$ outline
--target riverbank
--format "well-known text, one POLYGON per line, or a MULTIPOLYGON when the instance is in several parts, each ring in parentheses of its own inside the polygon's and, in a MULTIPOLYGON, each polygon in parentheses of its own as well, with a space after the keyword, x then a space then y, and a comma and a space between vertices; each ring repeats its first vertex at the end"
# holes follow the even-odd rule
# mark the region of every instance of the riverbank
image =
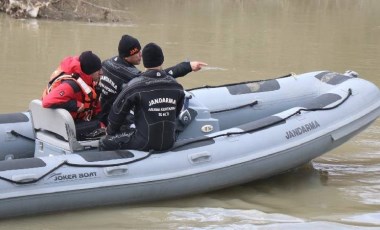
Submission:
POLYGON ((129 22, 130 20, 128 10, 121 7, 119 1, 107 1, 85 0, 0 0, 0 11, 5 13, 14 18, 20 19, 21 18, 35 18, 59 20, 70 20, 96 22, 129 22))

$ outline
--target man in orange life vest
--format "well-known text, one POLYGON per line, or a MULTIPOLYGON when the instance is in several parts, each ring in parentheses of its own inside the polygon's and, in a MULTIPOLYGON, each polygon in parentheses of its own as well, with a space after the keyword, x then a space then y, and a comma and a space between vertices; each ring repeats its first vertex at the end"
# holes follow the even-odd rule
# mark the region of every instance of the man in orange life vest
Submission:
POLYGON ((46 108, 62 108, 68 110, 73 117, 76 125, 77 140, 86 139, 86 135, 99 128, 104 127, 101 122, 97 119, 96 115, 100 113, 100 105, 96 88, 97 84, 102 73, 101 66, 101 61, 99 57, 90 51, 85 51, 79 56, 67 57, 62 60, 59 67, 53 73, 47 87, 44 91, 42 99, 42 105, 46 108))

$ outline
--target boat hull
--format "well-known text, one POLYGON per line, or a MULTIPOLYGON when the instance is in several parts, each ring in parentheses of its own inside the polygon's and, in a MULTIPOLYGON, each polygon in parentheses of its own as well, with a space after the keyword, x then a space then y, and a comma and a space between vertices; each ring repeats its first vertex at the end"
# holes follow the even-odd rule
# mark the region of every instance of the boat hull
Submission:
MULTIPOLYGON (((230 128, 225 129, 220 126, 206 133, 201 130, 204 125, 217 125, 228 117, 233 118, 234 112, 211 113, 210 111, 220 110, 217 100, 205 100, 207 94, 203 90, 192 92, 190 106, 197 114, 186 128, 182 137, 171 150, 163 153, 153 152, 149 153, 131 150, 100 152, 96 149, 68 153, 58 149, 54 153, 51 149, 37 157, 0 161, 0 218, 108 205, 129 204, 175 198, 217 190, 269 177, 289 170, 302 165, 343 144, 366 128, 380 116, 380 91, 374 84, 358 78, 348 78, 336 85, 330 84, 323 88, 302 90, 299 95, 314 95, 302 101, 298 106, 293 105, 294 98, 285 103, 280 94, 266 99, 261 92, 249 98, 239 94, 235 100, 240 103, 243 96, 246 101, 261 97, 257 106, 240 109, 237 118, 222 125, 230 128), (280 104, 286 104, 290 108, 278 111, 266 108, 280 104), (272 110, 265 114, 264 109, 272 110)), ((303 77, 307 81, 316 76, 321 73, 313 73, 303 77)), ((41 140, 37 140, 39 152, 43 152, 41 140)), ((224 88, 217 95, 230 92, 224 88)))

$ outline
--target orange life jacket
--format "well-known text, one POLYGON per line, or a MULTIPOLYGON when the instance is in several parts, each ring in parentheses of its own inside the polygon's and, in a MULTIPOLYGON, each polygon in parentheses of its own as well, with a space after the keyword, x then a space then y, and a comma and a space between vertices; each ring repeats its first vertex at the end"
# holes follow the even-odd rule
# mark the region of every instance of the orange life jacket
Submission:
POLYGON ((82 92, 83 98, 82 102, 84 105, 84 111, 80 112, 71 112, 74 119, 79 119, 87 121, 90 121, 97 105, 97 100, 98 100, 96 92, 94 88, 87 85, 83 79, 77 74, 70 75, 66 74, 59 68, 53 72, 51 76, 47 86, 43 92, 42 98, 43 98, 59 85, 65 80, 71 80, 77 83, 80 88, 82 92))

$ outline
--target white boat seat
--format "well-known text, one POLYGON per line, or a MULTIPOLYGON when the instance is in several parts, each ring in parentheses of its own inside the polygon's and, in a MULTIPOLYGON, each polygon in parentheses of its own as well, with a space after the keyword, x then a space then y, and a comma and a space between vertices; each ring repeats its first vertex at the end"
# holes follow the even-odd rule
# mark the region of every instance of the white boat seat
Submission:
POLYGON ((32 121, 33 125, 36 135, 36 139, 48 144, 58 147, 71 152, 77 151, 92 147, 98 147, 99 140, 83 141, 78 141, 76 138, 76 133, 75 124, 73 119, 71 115, 67 110, 63 109, 51 109, 42 107, 42 101, 37 99, 31 101, 29 105, 29 109, 31 113, 32 121))

